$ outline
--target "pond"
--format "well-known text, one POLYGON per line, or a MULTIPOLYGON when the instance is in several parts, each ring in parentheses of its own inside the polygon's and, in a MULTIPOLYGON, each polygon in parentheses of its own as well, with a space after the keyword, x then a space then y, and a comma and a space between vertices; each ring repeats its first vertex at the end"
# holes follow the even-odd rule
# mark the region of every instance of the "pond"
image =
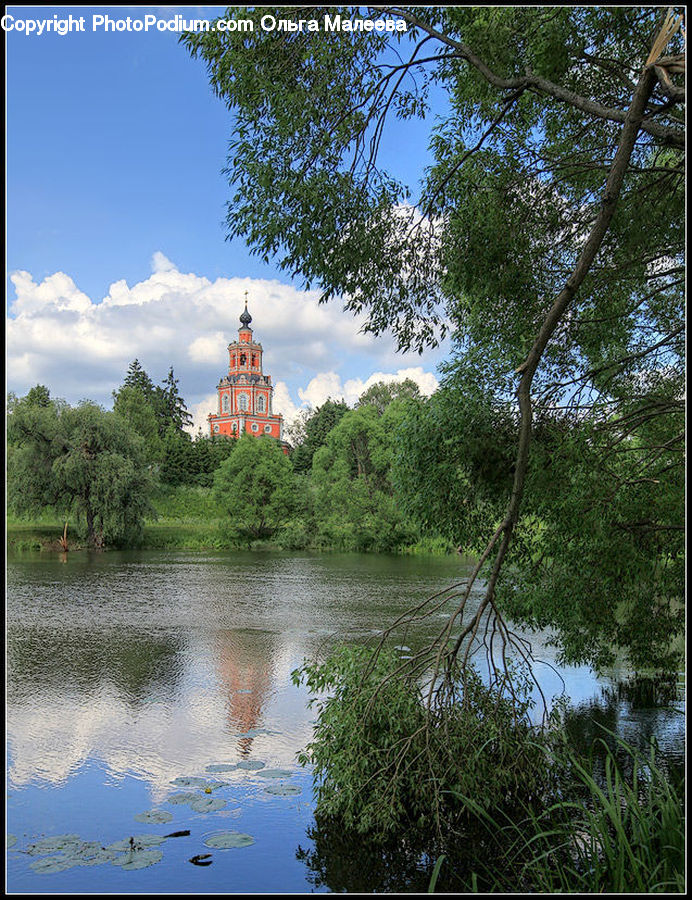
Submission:
MULTIPOLYGON (((305 691, 292 685, 291 673, 305 658, 323 657, 337 641, 369 639, 408 607, 464 576, 468 568, 461 558, 294 553, 150 552, 117 553, 19 554, 8 560, 7 654, 8 832, 17 840, 7 852, 7 887, 11 892, 204 893, 284 893, 312 891, 413 889, 409 874, 376 870, 382 860, 366 861, 368 847, 343 847, 337 836, 314 836, 311 774, 296 765, 296 754, 310 741, 314 712, 307 708, 305 691), (153 845, 129 857, 155 863, 141 869, 124 864, 129 838, 153 845), (214 847, 220 834, 235 834, 230 848, 214 847), (64 863, 70 852, 80 849, 80 865, 64 863)), ((627 699, 605 692, 610 679, 599 679, 586 667, 562 668, 560 672, 575 708, 591 720, 594 708, 609 727, 638 742, 654 733, 672 759, 683 758, 684 720, 677 709, 635 710, 627 699)), ((536 656, 554 665, 556 655, 545 634, 531 636, 536 656)), ((560 678, 548 665, 541 667, 542 688, 549 696, 561 692, 560 678)), ((423 630, 399 638, 413 645, 427 636, 423 630)))

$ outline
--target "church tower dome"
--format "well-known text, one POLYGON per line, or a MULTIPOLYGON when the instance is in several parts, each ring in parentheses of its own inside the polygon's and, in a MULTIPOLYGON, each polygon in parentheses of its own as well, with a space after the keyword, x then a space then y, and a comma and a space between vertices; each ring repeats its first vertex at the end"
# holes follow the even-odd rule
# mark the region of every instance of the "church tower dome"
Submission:
POLYGON ((244 311, 240 316, 240 321, 244 327, 249 327, 252 320, 252 317, 248 311, 247 306, 247 299, 245 302, 245 307, 244 311))

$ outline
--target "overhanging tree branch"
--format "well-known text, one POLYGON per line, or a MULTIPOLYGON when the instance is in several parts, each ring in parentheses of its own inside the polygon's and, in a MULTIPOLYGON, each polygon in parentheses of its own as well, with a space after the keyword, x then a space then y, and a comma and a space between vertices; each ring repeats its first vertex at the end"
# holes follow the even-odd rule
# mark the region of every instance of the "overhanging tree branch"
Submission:
MULTIPOLYGON (((490 606, 496 617, 501 618, 494 604, 495 587, 512 538, 519 515, 528 465, 532 431, 531 385, 545 349, 588 272, 604 239, 615 211, 631 156, 640 130, 645 109, 656 79, 653 66, 647 66, 641 74, 626 116, 619 143, 604 190, 600 211, 587 239, 573 272, 556 298, 542 325, 526 358, 516 371, 521 377, 517 391, 520 412, 519 437, 512 492, 503 522, 494 534, 481 557, 482 562, 487 559, 502 535, 483 598, 473 619, 461 632, 448 655, 448 660, 455 660, 467 640, 462 666, 467 662, 473 641, 478 631, 484 613, 490 606)), ((481 568, 477 565, 468 584, 462 604, 456 615, 461 619, 463 608, 481 568)))
MULTIPOLYGON (((399 16, 426 33, 455 50, 457 54, 471 65, 491 84, 499 89, 512 91, 533 89, 541 93, 555 98, 600 119, 621 123, 626 123, 627 113, 623 110, 605 106, 571 91, 540 76, 530 73, 520 77, 504 78, 495 74, 486 63, 465 44, 430 26, 405 7, 371 7, 376 10, 388 12, 399 16)), ((666 144, 684 149, 685 137, 683 130, 665 126, 642 118, 640 125, 641 129, 666 144)), ((684 98, 684 90, 681 95, 676 97, 676 102, 684 98)))

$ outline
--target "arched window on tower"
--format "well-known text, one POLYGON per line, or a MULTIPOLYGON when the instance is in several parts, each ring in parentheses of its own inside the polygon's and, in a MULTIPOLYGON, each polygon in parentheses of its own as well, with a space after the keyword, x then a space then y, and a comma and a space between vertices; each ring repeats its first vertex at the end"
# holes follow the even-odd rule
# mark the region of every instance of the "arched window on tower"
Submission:
POLYGON ((248 411, 248 395, 245 393, 240 393, 238 402, 239 404, 239 409, 242 411, 248 411))
POLYGON ((225 414, 229 413, 230 407, 228 394, 224 394, 222 401, 222 410, 225 414))
POLYGON ((242 353, 240 356, 239 362, 240 366, 245 366, 246 364, 247 359, 246 354, 242 353))
POLYGON ((265 412, 266 403, 264 395, 260 394, 257 399, 257 410, 260 414, 265 412))

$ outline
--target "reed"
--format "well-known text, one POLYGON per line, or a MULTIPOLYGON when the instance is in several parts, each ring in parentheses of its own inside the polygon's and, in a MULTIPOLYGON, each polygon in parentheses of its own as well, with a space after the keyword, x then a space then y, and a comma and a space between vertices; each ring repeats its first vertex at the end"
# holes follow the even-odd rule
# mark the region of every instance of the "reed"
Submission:
POLYGON ((525 807, 521 821, 482 807, 468 798, 460 797, 487 833, 493 852, 471 877, 468 890, 590 893, 609 892, 629 893, 680 892, 685 890, 685 832, 683 790, 673 782, 657 762, 655 745, 651 745, 646 756, 612 734, 619 751, 620 761, 605 740, 598 740, 594 749, 604 751, 602 771, 599 775, 592 759, 579 758, 572 750, 567 752, 572 781, 563 797, 540 812, 525 807))

